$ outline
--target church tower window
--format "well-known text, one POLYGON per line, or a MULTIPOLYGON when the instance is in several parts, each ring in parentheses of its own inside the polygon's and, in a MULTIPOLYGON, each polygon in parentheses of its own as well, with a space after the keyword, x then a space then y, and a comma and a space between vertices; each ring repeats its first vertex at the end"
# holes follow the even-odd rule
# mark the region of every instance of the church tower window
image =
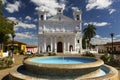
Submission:
POLYGON ((59 9, 58 12, 61 13, 61 9, 59 9))
POLYGON ((81 20, 79 18, 79 15, 76 15, 77 20, 81 20))
POLYGON ((44 20, 44 16, 42 14, 41 16, 41 20, 44 20))
POLYGON ((79 43, 79 40, 77 40, 77 43, 79 43))

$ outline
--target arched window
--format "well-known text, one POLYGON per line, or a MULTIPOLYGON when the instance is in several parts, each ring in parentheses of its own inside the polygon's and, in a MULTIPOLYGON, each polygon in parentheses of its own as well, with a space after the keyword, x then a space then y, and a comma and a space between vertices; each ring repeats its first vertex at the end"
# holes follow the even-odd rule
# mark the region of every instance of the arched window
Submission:
POLYGON ((51 46, 49 44, 47 47, 47 52, 51 51, 51 46))
POLYGON ((59 9, 58 12, 61 13, 61 9, 59 9))
POLYGON ((77 43, 79 43, 79 40, 77 40, 77 43))
POLYGON ((79 15, 76 15, 76 19, 79 20, 80 20, 79 17, 79 15))
POLYGON ((44 20, 44 16, 42 14, 41 16, 41 20, 44 20))
POLYGON ((69 51, 73 51, 73 46, 71 44, 69 47, 69 51))

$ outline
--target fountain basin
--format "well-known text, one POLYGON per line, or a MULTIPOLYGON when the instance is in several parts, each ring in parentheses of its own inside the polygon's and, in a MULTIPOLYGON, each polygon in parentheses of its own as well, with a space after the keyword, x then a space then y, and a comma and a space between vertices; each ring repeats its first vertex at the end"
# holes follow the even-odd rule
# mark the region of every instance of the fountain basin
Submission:
MULTIPOLYGON (((9 80, 119 80, 118 75, 118 71, 114 68, 110 66, 106 65, 102 65, 100 68, 102 71, 106 73, 107 74, 96 76, 97 77, 90 76, 92 77, 82 76, 76 76, 78 77, 74 76, 70 76, 62 77, 49 76, 45 75, 46 76, 33 74, 29 72, 25 69, 23 65, 18 65, 20 66, 13 67, 10 72, 9 75, 9 80)), ((95 74, 96 73, 92 74, 95 75, 95 74)))
POLYGON ((81 57, 77 56, 79 57, 72 57, 68 56, 66 57, 58 56, 54 57, 56 56, 52 57, 39 57, 27 59, 24 61, 24 65, 26 70, 34 74, 39 75, 57 76, 65 77, 66 76, 81 76, 90 74, 88 75, 90 76, 94 73, 98 74, 99 72, 100 66, 104 64, 102 60, 93 58, 81 57))
POLYGON ((82 57, 72 57, 68 56, 63 58, 62 56, 63 61, 64 60, 68 60, 66 61, 69 62, 69 59, 74 61, 72 61, 71 63, 67 64, 69 63, 64 63, 61 61, 60 60, 59 64, 54 62, 54 59, 52 63, 48 61, 50 61, 49 58, 56 58, 58 59, 62 57, 60 56, 56 56, 58 57, 49 57, 33 58, 27 59, 25 60, 23 65, 17 66, 12 68, 9 74, 9 80, 119 80, 118 75, 118 71, 114 68, 110 66, 103 64, 103 61, 98 59, 82 57), (42 62, 41 63, 38 59, 42 60, 42 62), (47 62, 44 62, 44 60, 48 60, 47 62), (83 62, 80 62, 81 61, 83 62))

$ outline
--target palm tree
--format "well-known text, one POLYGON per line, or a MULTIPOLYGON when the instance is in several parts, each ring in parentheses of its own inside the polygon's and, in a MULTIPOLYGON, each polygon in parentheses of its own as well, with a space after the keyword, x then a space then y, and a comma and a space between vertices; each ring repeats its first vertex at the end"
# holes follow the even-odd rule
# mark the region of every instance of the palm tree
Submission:
POLYGON ((88 45, 90 45, 87 47, 91 47, 90 46, 91 37, 92 39, 96 34, 95 30, 96 30, 95 26, 92 24, 88 24, 88 26, 82 31, 84 32, 83 39, 88 41, 85 43, 88 45))

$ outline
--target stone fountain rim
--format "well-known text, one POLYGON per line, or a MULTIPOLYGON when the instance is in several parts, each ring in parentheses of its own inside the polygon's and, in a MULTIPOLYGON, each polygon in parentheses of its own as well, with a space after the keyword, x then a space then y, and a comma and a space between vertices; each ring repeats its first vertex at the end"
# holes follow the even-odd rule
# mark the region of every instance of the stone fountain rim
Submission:
MULTIPOLYGON (((98 67, 104 64, 104 62, 100 59, 88 57, 74 56, 64 56, 65 57, 73 57, 80 58, 78 57, 83 58, 89 58, 97 60, 96 61, 88 63, 80 64, 50 64, 44 63, 46 64, 42 63, 37 63, 29 61, 34 58, 29 58, 24 61, 23 63, 26 65, 32 65, 37 67, 41 67, 52 68, 67 69, 78 69, 91 68, 98 67)), ((36 58, 46 58, 51 57, 49 56, 45 57, 47 56, 43 57, 33 57, 36 58)), ((51 56, 52 57, 64 57, 62 56, 51 56)))
MULTIPOLYGON (((107 79, 108 80, 108 79, 113 79, 113 78, 118 77, 118 71, 116 69, 110 66, 107 65, 105 65, 106 64, 102 65, 103 66, 109 69, 109 71, 107 72, 107 74, 103 76, 100 76, 100 77, 95 77, 95 78, 86 78, 86 79, 80 79, 80 78, 77 78, 75 80, 79 80, 80 79, 80 80, 103 80, 103 79, 107 79)), ((11 69, 10 73, 9 73, 9 78, 11 76, 12 78, 15 78, 16 80, 21 80, 22 79, 22 80, 31 80, 31 79, 38 80, 38 78, 32 77, 28 75, 24 75, 25 74, 19 73, 17 70, 20 66, 22 66, 22 65, 18 65, 18 66, 16 66, 11 69)), ((43 78, 39 78, 44 80, 43 78)), ((49 80, 48 78, 47 80, 49 80)), ((116 80, 116 79, 114 79, 114 80, 116 80)), ((45 79, 46 80, 46 79, 45 79)), ((117 80, 118 80, 118 79, 117 80)))

